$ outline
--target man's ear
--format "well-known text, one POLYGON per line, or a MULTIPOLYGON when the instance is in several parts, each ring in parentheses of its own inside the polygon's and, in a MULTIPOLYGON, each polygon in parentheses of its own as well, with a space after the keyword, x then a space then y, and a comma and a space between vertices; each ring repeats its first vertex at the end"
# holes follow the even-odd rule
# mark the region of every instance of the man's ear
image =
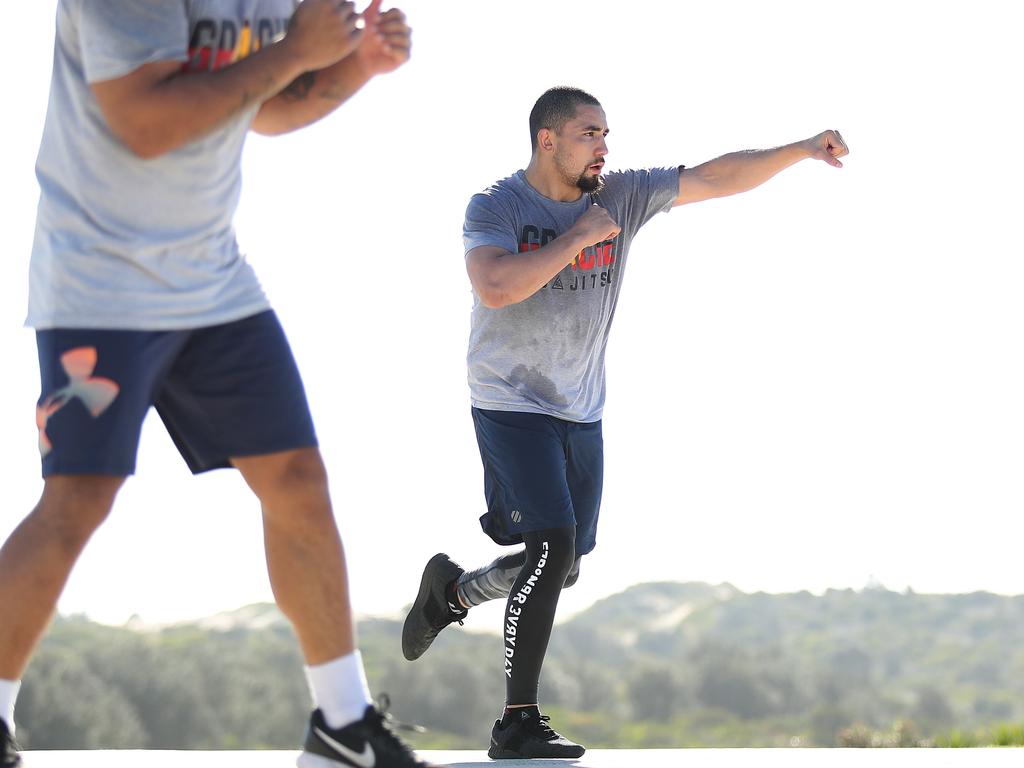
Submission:
POLYGON ((538 132, 538 147, 540 150, 549 152, 553 150, 553 133, 550 129, 542 128, 538 132))

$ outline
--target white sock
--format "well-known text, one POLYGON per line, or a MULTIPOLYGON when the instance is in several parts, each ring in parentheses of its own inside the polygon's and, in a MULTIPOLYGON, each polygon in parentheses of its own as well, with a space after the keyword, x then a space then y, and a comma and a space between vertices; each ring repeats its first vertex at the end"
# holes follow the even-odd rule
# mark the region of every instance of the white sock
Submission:
POLYGON ((15 731, 14 714, 15 702, 21 685, 21 681, 13 681, 0 679, 0 717, 6 724, 12 736, 15 731))
POLYGON ((315 707, 321 710, 327 724, 332 728, 340 728, 363 718, 367 707, 372 701, 362 661, 361 653, 357 650, 350 654, 319 665, 304 667, 315 707))

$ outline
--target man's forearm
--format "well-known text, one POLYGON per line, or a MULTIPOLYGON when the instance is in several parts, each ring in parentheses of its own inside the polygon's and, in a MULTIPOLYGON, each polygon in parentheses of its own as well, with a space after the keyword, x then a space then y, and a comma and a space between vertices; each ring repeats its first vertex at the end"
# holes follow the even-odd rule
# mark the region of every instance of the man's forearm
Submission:
POLYGON ((523 301, 528 298, 554 277, 584 249, 615 237, 621 232, 621 228, 611 217, 606 209, 595 204, 582 214, 570 229, 539 248, 523 252, 514 257, 498 248, 481 247, 470 252, 467 266, 472 284, 482 302, 490 308, 498 308, 523 301))
POLYGON ((496 249, 472 256, 468 265, 471 282, 484 305, 494 309, 525 301, 569 264, 587 244, 573 233, 565 233, 539 249, 516 254, 500 252, 496 249))
POLYGON ((202 137, 227 120, 274 97, 295 80, 302 71, 301 62, 287 48, 278 42, 232 65, 212 72, 196 74, 189 73, 169 79, 160 86, 167 101, 189 118, 179 121, 186 124, 193 123, 189 140, 202 137))
POLYGON ((692 168, 680 170, 679 192, 674 205, 679 205, 741 193, 759 186, 781 171, 804 159, 817 159, 837 168, 844 167, 839 158, 847 156, 849 150, 838 131, 828 130, 806 140, 772 149, 735 152, 725 155, 692 168))
POLYGON ((271 98, 295 79, 303 70, 302 61, 281 43, 269 46, 232 66, 210 72, 182 73, 177 62, 156 62, 146 66, 127 78, 93 84, 93 90, 115 134, 134 152, 144 158, 156 157, 207 135, 235 116, 271 98))
POLYGON ((334 65, 325 69, 301 74, 285 88, 264 103, 253 122, 252 129, 259 133, 269 135, 278 135, 299 129, 315 122, 330 114, 364 86, 372 78, 359 64, 356 55, 350 55, 334 65))
POLYGON ((694 168, 693 172, 700 175, 706 184, 711 184, 717 192, 716 196, 725 196, 745 192, 762 184, 781 171, 800 161, 809 158, 811 154, 805 142, 798 142, 773 149, 739 151, 722 156, 694 168))

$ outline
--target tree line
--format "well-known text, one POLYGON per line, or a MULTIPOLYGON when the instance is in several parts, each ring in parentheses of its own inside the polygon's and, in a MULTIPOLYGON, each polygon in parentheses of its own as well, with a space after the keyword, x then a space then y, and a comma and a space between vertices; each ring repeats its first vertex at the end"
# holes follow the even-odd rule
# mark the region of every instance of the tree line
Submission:
MULTIPOLYGON (((726 585, 661 583, 640 585, 602 601, 562 625, 554 635, 545 666, 542 700, 563 730, 593 747, 866 746, 973 745, 1024 741, 1024 658, 1024 598, 989 595, 921 595, 874 589, 776 595, 743 593, 726 585)), ((145 632, 96 624, 83 617, 58 617, 26 675, 18 707, 19 739, 25 748, 242 749, 296 749, 308 716, 309 697, 293 633, 270 605, 241 611, 226 628, 208 628, 200 623, 145 632)), ((374 619, 360 622, 360 641, 372 689, 390 693, 397 719, 427 726, 428 732, 411 739, 420 748, 482 748, 504 696, 500 636, 450 629, 443 632, 429 653, 412 665, 400 657, 400 620, 374 619)))

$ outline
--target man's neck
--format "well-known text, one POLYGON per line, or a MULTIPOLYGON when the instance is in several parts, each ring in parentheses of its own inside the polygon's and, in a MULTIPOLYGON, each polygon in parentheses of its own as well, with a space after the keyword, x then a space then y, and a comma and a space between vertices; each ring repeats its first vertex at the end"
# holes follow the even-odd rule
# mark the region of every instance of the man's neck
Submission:
POLYGON ((578 187, 567 185, 554 167, 544 167, 534 156, 525 170, 526 180, 538 193, 552 200, 562 202, 573 202, 580 199, 583 193, 578 187))

